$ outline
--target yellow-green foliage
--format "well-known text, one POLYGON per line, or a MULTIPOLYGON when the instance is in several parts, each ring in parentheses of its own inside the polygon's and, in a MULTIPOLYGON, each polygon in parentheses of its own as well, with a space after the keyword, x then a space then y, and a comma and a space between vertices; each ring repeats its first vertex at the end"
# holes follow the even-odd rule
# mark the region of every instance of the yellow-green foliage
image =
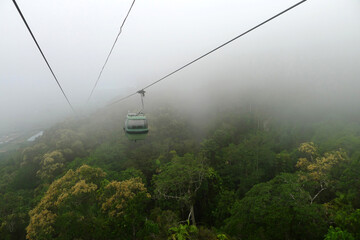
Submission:
POLYGON ((104 201, 102 205, 102 211, 107 212, 110 217, 118 217, 122 215, 125 206, 128 201, 134 198, 137 194, 142 193, 148 198, 150 198, 150 194, 146 193, 146 189, 140 178, 134 178, 121 182, 113 181, 105 187, 105 196, 104 201))
POLYGON ((55 223, 58 209, 69 199, 77 196, 82 193, 89 193, 94 192, 98 186, 90 182, 86 183, 87 181, 95 176, 101 179, 105 177, 105 173, 100 169, 96 168, 92 168, 86 165, 81 166, 77 171, 70 170, 61 178, 53 182, 40 202, 34 209, 30 211, 30 223, 27 228, 27 238, 30 239, 49 238, 54 232, 53 224, 55 223))
POLYGON ((307 157, 303 157, 298 160, 296 166, 304 172, 307 172, 312 180, 319 181, 324 179, 329 172, 333 166, 345 160, 346 156, 345 152, 341 150, 333 151, 325 153, 321 157, 318 153, 318 150, 314 143, 311 142, 307 143, 300 144, 299 151, 307 155, 307 157))
POLYGON ((80 221, 87 218, 87 210, 74 213, 78 207, 94 206, 97 213, 103 212, 110 217, 118 217, 122 215, 127 204, 131 200, 139 194, 143 194, 148 199, 150 196, 140 178, 133 178, 122 182, 114 181, 110 183, 103 181, 105 177, 105 173, 99 168, 93 168, 87 165, 84 165, 75 171, 70 170, 62 177, 51 184, 48 190, 40 202, 34 209, 30 211, 30 223, 27 228, 27 239, 31 240, 40 239, 50 239, 59 234, 60 230, 56 228, 56 222, 60 215, 64 213, 75 217, 80 221))
POLYGON ((38 169, 37 176, 43 179, 52 179, 60 172, 61 172, 64 166, 65 158, 64 160, 63 154, 59 151, 52 151, 52 152, 44 154, 41 160, 40 165, 41 167, 39 171, 38 169))
POLYGON ((308 142, 300 144, 300 146, 298 150, 303 153, 307 154, 311 156, 313 156, 317 154, 318 150, 314 143, 312 142, 308 142))
POLYGON ((24 165, 33 162, 38 162, 44 151, 46 151, 47 147, 44 143, 39 143, 31 147, 28 147, 24 149, 22 155, 23 155, 23 159, 22 165, 24 165))

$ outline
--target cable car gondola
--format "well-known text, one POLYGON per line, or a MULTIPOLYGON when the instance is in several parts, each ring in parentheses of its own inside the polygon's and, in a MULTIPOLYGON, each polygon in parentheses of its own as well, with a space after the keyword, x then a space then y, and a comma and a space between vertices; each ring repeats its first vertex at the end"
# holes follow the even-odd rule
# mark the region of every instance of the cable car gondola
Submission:
POLYGON ((143 113, 128 113, 126 118, 125 125, 125 133, 129 140, 135 140, 133 141, 140 140, 144 140, 146 137, 148 133, 148 125, 146 117, 143 113))
POLYGON ((125 122, 125 126, 124 128, 125 134, 129 140, 132 140, 136 142, 138 140, 143 140, 145 139, 147 135, 149 130, 148 127, 148 123, 145 115, 143 112, 144 107, 143 98, 145 93, 144 89, 137 92, 141 95, 142 107, 141 111, 138 113, 128 113, 125 122))

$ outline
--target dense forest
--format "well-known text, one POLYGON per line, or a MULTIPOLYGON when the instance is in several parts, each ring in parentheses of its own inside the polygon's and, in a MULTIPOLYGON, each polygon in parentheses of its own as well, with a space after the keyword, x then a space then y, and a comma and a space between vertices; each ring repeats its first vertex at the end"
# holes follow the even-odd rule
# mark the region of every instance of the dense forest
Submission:
POLYGON ((46 130, 34 143, 0 155, 0 239, 26 239, 33 240, 56 239, 133 239, 211 240, 252 239, 360 239, 360 125, 357 117, 343 114, 315 114, 310 117, 280 115, 265 108, 246 107, 216 111, 198 120, 169 107, 148 111, 150 133, 144 141, 129 141, 122 130, 126 113, 112 109, 102 110, 90 116, 69 119, 46 130))

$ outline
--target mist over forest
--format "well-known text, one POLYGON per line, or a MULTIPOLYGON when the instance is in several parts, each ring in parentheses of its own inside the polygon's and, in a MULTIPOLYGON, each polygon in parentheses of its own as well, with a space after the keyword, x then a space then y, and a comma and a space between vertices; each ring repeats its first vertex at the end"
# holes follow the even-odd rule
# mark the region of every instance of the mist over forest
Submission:
POLYGON ((106 1, 73 0, 0 1, 0 239, 59 240, 78 239, 171 240, 264 240, 337 239, 352 240, 360 238, 360 82, 360 1, 314 0, 304 1, 289 11, 158 82, 163 77, 296 3, 288 0, 265 1, 212 0, 106 1), (57 84, 37 48, 15 6, 16 1, 58 79, 57 84), (107 56, 122 23, 123 27, 112 53, 107 56), (135 92, 145 89, 143 110, 140 94, 135 92))
MULTIPOLYGON (((295 3, 283 0, 276 1, 270 4, 263 0, 249 2, 229 1, 224 4, 220 1, 199 1, 192 3, 185 1, 135 3, 132 11, 90 102, 85 103, 118 30, 131 2, 110 1, 107 5, 95 1, 90 3, 67 1, 63 2, 38 0, 35 4, 24 1, 19 4, 53 69, 74 107, 79 112, 100 108, 115 98, 123 97, 162 77, 170 72, 295 3)), ((295 109, 317 108, 357 110, 360 51, 358 44, 360 37, 359 3, 355 0, 343 3, 333 0, 308 2, 232 43, 149 89, 147 97, 147 105, 156 98, 173 99, 180 104, 187 101, 193 107, 198 102, 207 105, 236 105, 240 101, 253 101, 270 103, 276 107, 281 107, 284 102, 295 109)), ((1 15, 0 30, 4 34, 0 41, 1 60, 0 68, 1 112, 6 114, 0 120, 0 131, 48 126, 72 114, 16 10, 11 2, 2 2, 0 6, 1 15)), ((118 107, 128 108, 126 101, 118 107)))

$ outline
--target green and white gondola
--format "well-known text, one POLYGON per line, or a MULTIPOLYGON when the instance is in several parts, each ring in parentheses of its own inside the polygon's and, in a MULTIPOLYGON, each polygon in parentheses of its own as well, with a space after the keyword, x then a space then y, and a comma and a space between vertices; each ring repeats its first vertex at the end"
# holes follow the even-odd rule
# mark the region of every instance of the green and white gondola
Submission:
POLYGON ((125 122, 125 126, 124 130, 126 135, 129 140, 133 140, 135 141, 140 140, 144 140, 145 139, 147 135, 149 130, 148 127, 148 123, 146 117, 143 113, 128 113, 125 122))

